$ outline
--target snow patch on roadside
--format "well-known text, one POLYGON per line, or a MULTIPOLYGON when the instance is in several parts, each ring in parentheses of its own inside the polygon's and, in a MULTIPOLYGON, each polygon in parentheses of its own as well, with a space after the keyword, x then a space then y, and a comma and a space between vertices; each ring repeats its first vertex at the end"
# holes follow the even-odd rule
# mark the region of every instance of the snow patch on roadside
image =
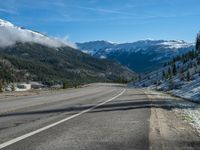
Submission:
POLYGON ((185 119, 188 121, 189 121, 189 122, 198 132, 200 135, 200 108, 199 108, 192 110, 193 109, 188 109, 183 111, 183 112, 185 116, 185 117, 189 117, 189 119, 185 119))
POLYGON ((153 91, 149 89, 148 88, 147 93, 153 95, 153 97, 157 99, 161 99, 166 100, 166 105, 173 108, 172 110, 177 113, 183 117, 184 121, 188 122, 199 134, 200 136, 200 104, 198 104, 177 98, 167 94, 156 91, 153 91))

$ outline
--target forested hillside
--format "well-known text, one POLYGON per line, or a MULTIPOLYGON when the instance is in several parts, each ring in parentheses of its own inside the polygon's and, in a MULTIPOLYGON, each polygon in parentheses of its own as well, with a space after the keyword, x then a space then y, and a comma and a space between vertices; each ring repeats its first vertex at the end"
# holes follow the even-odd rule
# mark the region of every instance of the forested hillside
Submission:
POLYGON ((170 61, 164 64, 163 68, 140 77, 140 81, 135 84, 137 86, 141 86, 146 87, 146 86, 160 90, 169 91, 175 95, 190 99, 197 101, 200 101, 200 34, 198 34, 196 40, 196 44, 194 49, 182 55, 177 55, 179 56, 175 57, 170 61))
POLYGON ((0 74, 2 82, 8 82, 31 81, 40 81, 45 84, 51 85, 61 83, 64 81, 67 81, 72 84, 79 84, 102 81, 103 82, 123 82, 132 80, 136 76, 133 72, 117 63, 109 60, 104 60, 90 56, 70 47, 53 48, 39 44, 33 43, 16 43, 15 45, 3 48, 0 48, 0 65, 1 69, 0 74))

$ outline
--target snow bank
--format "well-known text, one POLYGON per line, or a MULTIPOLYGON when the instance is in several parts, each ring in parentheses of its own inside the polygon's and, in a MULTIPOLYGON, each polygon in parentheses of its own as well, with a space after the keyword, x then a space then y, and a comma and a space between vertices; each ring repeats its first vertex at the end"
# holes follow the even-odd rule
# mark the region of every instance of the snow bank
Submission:
POLYGON ((183 85, 181 89, 177 89, 177 90, 175 89, 170 92, 173 94, 173 95, 181 97, 187 99, 197 102, 200 102, 200 77, 196 78, 195 80, 191 81, 184 85, 183 85))
POLYGON ((183 120, 184 120, 190 124, 194 129, 196 129, 200 136, 200 105, 198 104, 187 101, 182 100, 177 98, 175 98, 167 94, 163 94, 165 93, 150 90, 150 88, 148 88, 148 92, 146 93, 149 93, 155 96, 155 98, 166 100, 167 103, 165 104, 169 106, 169 107, 173 107, 175 109, 171 109, 176 113, 178 113, 178 115, 182 116, 183 120))

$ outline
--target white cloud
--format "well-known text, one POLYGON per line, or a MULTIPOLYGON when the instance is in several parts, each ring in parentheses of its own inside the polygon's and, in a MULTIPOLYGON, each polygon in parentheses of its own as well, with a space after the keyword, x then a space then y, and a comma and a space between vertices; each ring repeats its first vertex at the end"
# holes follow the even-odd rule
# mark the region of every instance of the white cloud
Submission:
POLYGON ((64 36, 66 37, 56 37, 55 40, 57 40, 61 42, 66 44, 67 45, 76 49, 78 49, 77 45, 74 43, 70 41, 68 36, 64 36))
POLYGON ((67 38, 62 38, 64 39, 58 38, 50 38, 40 33, 34 32, 30 30, 24 29, 19 28, 8 22, 0 19, 0 46, 3 47, 12 45, 16 43, 17 42, 31 42, 40 44, 45 45, 51 47, 56 47, 69 46, 75 48, 76 48, 76 45, 71 42, 69 42, 67 38))
POLYGON ((98 12, 110 14, 118 14, 122 15, 135 16, 135 14, 134 13, 130 13, 116 10, 109 9, 99 8, 94 8, 82 6, 71 6, 73 5, 69 6, 71 5, 66 5, 66 7, 76 8, 81 9, 85 9, 86 10, 98 12))

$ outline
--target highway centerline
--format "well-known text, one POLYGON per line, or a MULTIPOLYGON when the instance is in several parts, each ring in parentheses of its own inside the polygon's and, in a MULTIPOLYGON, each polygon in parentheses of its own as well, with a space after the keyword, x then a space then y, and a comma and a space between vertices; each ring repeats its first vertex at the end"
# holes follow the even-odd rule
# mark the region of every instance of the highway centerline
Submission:
POLYGON ((77 117, 92 110, 109 102, 117 98, 123 94, 126 90, 127 89, 123 89, 122 92, 121 92, 117 95, 107 100, 92 107, 88 109, 82 111, 69 117, 63 119, 47 126, 41 128, 36 130, 23 135, 15 138, 6 142, 5 142, 1 144, 0 145, 0 149, 2 149, 8 146, 18 142, 34 135, 46 130, 58 125, 62 123, 77 117))

